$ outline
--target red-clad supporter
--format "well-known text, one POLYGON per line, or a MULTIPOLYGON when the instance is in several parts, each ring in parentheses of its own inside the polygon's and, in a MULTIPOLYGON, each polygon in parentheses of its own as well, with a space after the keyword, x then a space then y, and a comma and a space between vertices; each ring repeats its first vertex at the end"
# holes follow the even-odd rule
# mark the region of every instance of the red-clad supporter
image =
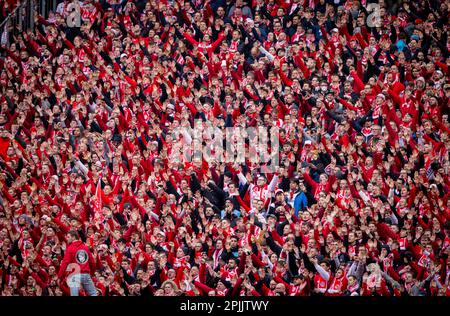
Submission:
MULTIPOLYGON (((46 17, 36 16, 33 30, 8 35, 10 46, 0 46, 0 289, 2 295, 45 296, 93 295, 110 296, 450 296, 449 102, 450 92, 449 72, 448 1, 401 1, 395 8, 386 7, 385 1, 261 0, 90 1, 73 2, 81 14, 81 27, 74 26, 69 14, 70 0, 66 0, 46 17), (262 128, 279 142, 268 142, 268 153, 250 133, 242 141, 235 135, 226 140, 226 130, 240 127, 262 128), (239 161, 231 161, 229 152, 218 150, 224 144, 249 152, 239 161), (210 131, 214 128, 223 133, 220 137, 210 131), (198 134, 197 123, 204 128, 198 134)), ((3 19, 14 1, 2 1, 0 15, 3 19)))

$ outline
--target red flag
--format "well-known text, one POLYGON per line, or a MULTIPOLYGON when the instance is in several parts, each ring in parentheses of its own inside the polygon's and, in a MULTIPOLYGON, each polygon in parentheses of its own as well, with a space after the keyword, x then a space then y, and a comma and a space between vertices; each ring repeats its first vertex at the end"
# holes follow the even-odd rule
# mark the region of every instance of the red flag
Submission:
POLYGON ((94 218, 94 222, 99 223, 103 222, 104 218, 102 210, 103 205, 102 201, 101 182, 101 177, 100 177, 97 185, 95 195, 93 200, 94 218))

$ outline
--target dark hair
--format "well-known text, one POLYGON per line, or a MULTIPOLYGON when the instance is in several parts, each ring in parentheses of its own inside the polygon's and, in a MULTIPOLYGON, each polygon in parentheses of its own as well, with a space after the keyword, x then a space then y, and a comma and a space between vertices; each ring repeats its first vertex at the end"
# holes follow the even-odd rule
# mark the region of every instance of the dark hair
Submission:
POLYGON ((78 240, 80 237, 79 238, 79 234, 78 232, 74 230, 70 230, 68 233, 68 235, 72 236, 73 238, 78 240))
POLYGON ((450 220, 447 220, 444 225, 444 229, 446 230, 450 230, 450 220))

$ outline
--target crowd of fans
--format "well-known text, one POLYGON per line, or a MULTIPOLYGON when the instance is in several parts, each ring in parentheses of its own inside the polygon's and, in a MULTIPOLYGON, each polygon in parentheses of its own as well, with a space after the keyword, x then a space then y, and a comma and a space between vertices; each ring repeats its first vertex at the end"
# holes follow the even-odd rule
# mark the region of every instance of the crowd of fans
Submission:
POLYGON ((12 13, 16 8, 19 2, 18 0, 0 0, 0 25, 8 16, 8 15, 12 13))
POLYGON ((221 296, 450 296, 449 107, 450 87, 448 21, 450 2, 446 0, 387 1, 291 0, 84 1, 80 4, 81 26, 70 24, 67 0, 46 18, 36 15, 34 29, 14 36, 9 47, 0 47, 0 287, 1 295, 50 296, 70 295, 66 277, 72 272, 59 269, 67 247, 67 233, 75 230, 93 254, 92 277, 99 296, 141 295, 170 296, 216 295, 221 296), (250 126, 279 131, 279 150, 280 166, 268 173, 264 164, 247 157, 245 164, 218 160, 170 160, 190 147, 195 119, 219 128, 250 126), (174 135, 173 131, 181 126, 185 132, 174 135))

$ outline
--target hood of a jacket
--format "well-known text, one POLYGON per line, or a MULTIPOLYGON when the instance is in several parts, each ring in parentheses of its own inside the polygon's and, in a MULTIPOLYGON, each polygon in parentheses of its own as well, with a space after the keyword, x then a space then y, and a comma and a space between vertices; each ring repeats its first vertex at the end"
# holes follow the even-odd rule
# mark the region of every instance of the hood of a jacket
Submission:
POLYGON ((79 240, 75 241, 70 244, 71 247, 78 248, 83 245, 83 242, 79 240))

